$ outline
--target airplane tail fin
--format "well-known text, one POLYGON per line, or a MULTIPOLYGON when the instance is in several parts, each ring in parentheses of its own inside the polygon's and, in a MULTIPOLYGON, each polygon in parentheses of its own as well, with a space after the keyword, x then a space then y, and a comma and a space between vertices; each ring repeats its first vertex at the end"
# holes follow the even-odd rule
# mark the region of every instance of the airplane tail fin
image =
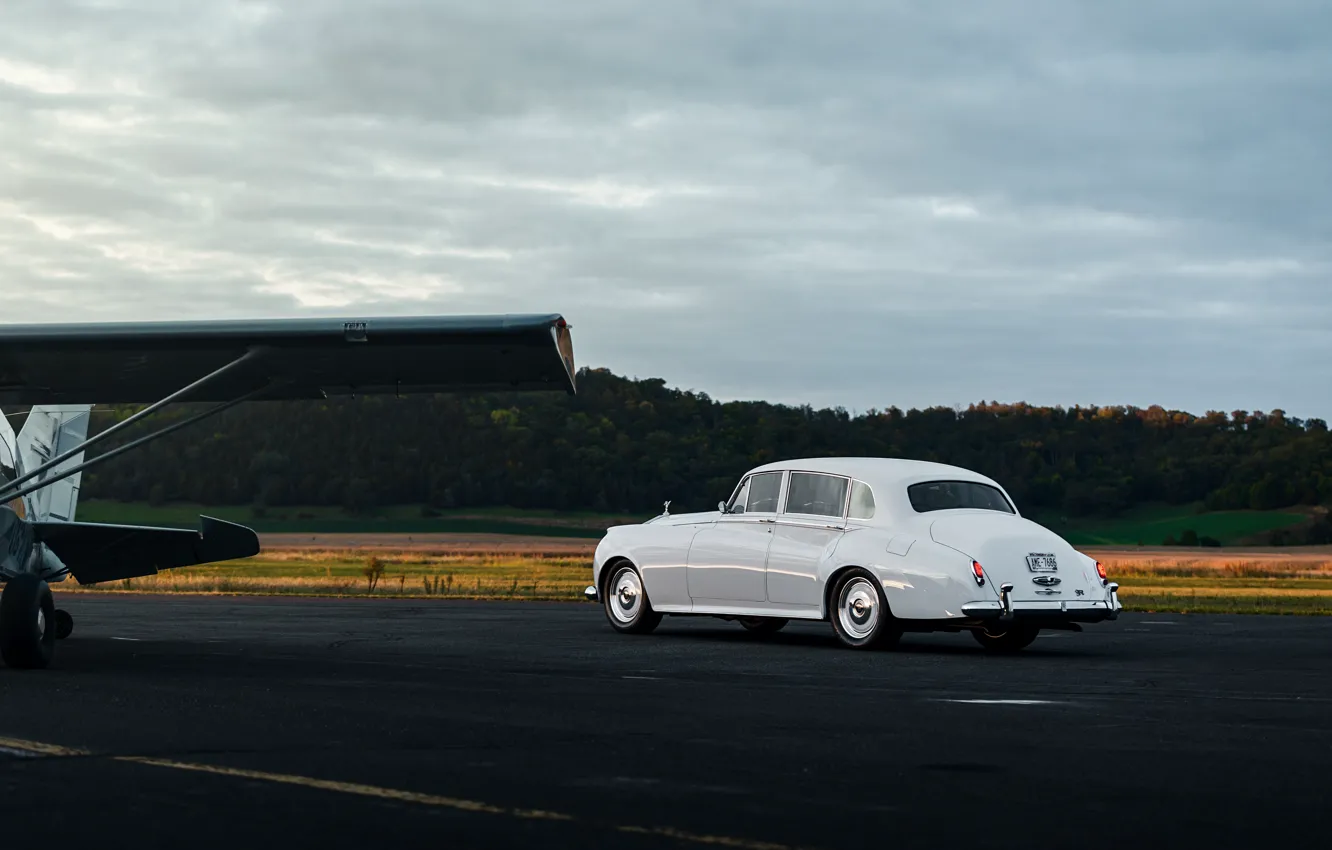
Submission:
MULTIPOLYGON (((54 457, 76 448, 86 441, 92 405, 52 405, 33 407, 17 437, 17 449, 22 470, 32 470, 54 457)), ((36 491, 28 497, 29 520, 74 522, 82 474, 76 474, 36 491)), ((80 451, 42 476, 39 481, 83 462, 83 452, 80 451)))

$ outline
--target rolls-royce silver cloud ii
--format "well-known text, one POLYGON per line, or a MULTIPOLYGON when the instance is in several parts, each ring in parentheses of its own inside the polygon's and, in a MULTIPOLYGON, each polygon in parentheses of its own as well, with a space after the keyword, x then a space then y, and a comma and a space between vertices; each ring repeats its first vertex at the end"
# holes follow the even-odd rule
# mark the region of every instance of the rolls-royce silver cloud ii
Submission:
POLYGON ((713 512, 671 515, 668 511, 641 524, 611 527, 596 549, 588 598, 601 603, 611 626, 622 633, 650 633, 665 615, 705 615, 736 621, 755 633, 777 632, 791 620, 828 620, 843 645, 861 649, 895 646, 904 632, 969 631, 986 650, 1012 653, 1030 645, 1042 629, 1081 630, 1081 624, 1115 619, 1123 608, 1102 564, 1075 550, 1055 532, 1022 517, 1010 496, 996 481, 963 468, 919 461, 879 458, 824 458, 785 461, 757 467, 742 477, 732 495, 713 512))

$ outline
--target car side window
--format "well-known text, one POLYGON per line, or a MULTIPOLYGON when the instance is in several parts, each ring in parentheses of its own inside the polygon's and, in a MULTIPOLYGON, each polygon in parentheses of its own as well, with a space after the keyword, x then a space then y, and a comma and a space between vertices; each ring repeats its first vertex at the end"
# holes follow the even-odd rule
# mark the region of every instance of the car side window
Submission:
POLYGON ((812 473, 792 473, 785 512, 792 513, 842 518, 844 512, 848 487, 848 479, 835 476, 812 473))
POLYGON ((876 507, 872 491, 869 486, 860 481, 854 481, 852 486, 849 516, 852 519, 868 520, 874 517, 876 507))
POLYGON ((748 500, 748 496, 750 487, 751 477, 746 477, 742 482, 727 507, 727 513, 739 514, 745 512, 748 500))
POLYGON ((764 473, 752 476, 750 480, 748 496, 745 509, 747 513, 776 513, 783 473, 776 473, 764 473))

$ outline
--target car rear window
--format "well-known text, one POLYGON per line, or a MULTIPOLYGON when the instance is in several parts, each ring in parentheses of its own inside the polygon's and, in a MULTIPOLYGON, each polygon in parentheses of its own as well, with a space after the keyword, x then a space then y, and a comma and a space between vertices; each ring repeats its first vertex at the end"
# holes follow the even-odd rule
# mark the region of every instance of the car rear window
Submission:
POLYGON ((1013 514, 1015 510, 1001 491, 995 487, 983 483, 962 481, 931 481, 908 486, 908 496, 913 509, 921 513, 940 510, 961 509, 975 509, 990 510, 1013 514))

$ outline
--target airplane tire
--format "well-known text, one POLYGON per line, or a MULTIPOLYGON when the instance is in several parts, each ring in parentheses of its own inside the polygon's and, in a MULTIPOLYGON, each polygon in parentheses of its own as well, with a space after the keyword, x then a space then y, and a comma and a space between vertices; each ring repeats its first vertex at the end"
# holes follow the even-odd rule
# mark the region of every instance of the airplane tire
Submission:
POLYGON ((9 580, 0 596, 0 655, 8 667, 23 669, 38 669, 47 667, 53 659, 57 634, 57 621, 53 598, 47 583, 33 574, 24 573, 9 580))
POLYGON ((55 620, 56 640, 62 640, 67 639, 72 633, 74 626, 73 616, 63 609, 55 609, 55 620))

